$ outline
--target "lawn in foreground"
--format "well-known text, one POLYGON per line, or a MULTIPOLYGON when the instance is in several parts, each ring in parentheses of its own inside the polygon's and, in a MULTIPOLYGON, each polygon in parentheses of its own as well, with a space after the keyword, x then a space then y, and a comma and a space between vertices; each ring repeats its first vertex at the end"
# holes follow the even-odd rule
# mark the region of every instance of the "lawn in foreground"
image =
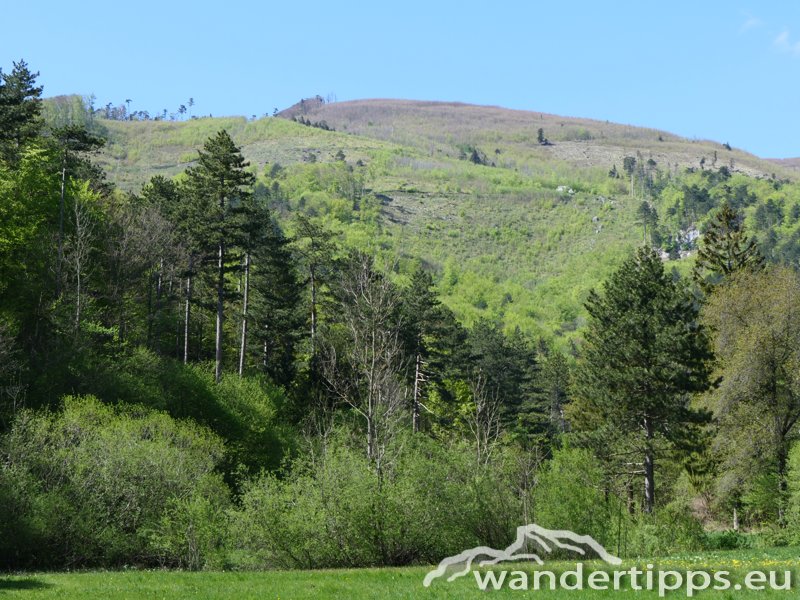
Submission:
MULTIPOLYGON (((69 599, 101 598, 110 600, 125 599, 278 599, 282 600, 338 598, 347 599, 456 599, 485 598, 487 593, 479 590, 472 574, 449 583, 441 579, 435 580, 430 588, 424 588, 422 582, 428 567, 407 568, 300 571, 229 572, 124 571, 60 573, 36 573, 0 576, 0 598, 69 599)), ((747 571, 780 571, 792 571, 792 591, 714 591, 696 592, 695 598, 791 598, 797 595, 800 560, 800 548, 769 549, 684 555, 648 561, 624 561, 620 569, 628 569, 635 564, 643 568, 650 562, 658 568, 683 572, 689 570, 730 571, 732 582, 742 582, 747 571)), ((630 597, 657 598, 658 592, 626 590, 589 591, 545 590, 512 591, 506 588, 488 593, 493 598, 517 598, 521 596, 562 599, 630 597)), ((544 568, 558 572, 575 568, 575 562, 547 563, 544 568)), ((685 588, 666 594, 670 598, 686 598, 685 588)), ((584 571, 602 568, 602 563, 590 562, 584 565, 584 571)), ((523 569, 520 565, 495 568, 495 571, 523 569)))

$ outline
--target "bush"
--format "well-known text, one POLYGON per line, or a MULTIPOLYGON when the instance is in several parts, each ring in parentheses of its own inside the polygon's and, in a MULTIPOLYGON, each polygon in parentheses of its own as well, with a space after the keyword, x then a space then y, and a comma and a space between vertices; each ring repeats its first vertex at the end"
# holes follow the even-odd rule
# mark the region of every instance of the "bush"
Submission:
POLYGON ((363 449, 351 447, 338 436, 320 458, 297 460, 285 480, 266 474, 249 482, 244 488, 241 510, 234 515, 233 537, 238 541, 242 566, 257 568, 271 567, 290 568, 355 567, 437 562, 444 557, 481 544, 504 546, 510 543, 521 518, 520 503, 509 480, 509 470, 501 464, 479 465, 470 449, 460 446, 446 446, 422 436, 412 436, 394 449, 392 460, 380 476, 368 462, 363 449))
POLYGON ((240 465, 253 474, 263 469, 277 470, 293 445, 293 433, 291 428, 281 424, 278 417, 286 401, 283 390, 264 377, 251 377, 241 378, 233 374, 225 374, 219 384, 214 383, 213 369, 205 365, 185 365, 179 361, 158 356, 147 349, 137 348, 129 355, 117 361, 87 385, 89 391, 106 401, 143 404, 150 407, 168 412, 174 418, 190 418, 209 428, 228 442, 224 470, 233 473, 240 465))
POLYGON ((206 567, 220 569, 228 567, 227 550, 227 528, 228 522, 225 511, 227 504, 224 492, 221 498, 214 495, 220 492, 211 480, 211 488, 204 493, 196 494, 186 498, 174 497, 170 499, 161 518, 149 532, 148 541, 160 565, 183 569, 198 570, 206 567))
POLYGON ((568 529, 580 534, 588 534, 601 544, 610 548, 615 546, 619 534, 622 511, 616 499, 610 494, 607 499, 604 489, 603 472, 597 460, 589 451, 582 449, 565 449, 557 451, 539 478, 539 484, 535 492, 534 519, 538 525, 552 529, 568 529))
POLYGON ((791 544, 800 544, 800 444, 795 444, 791 449, 789 453, 787 478, 788 498, 786 515, 787 527, 783 537, 791 544))
POLYGON ((52 517, 45 504, 37 481, 28 473, 16 467, 0 462, 0 527, 0 566, 23 565, 44 547, 45 535, 51 523, 48 517, 52 517))
MULTIPOLYGON (((220 509, 225 506, 228 490, 215 470, 223 455, 222 441, 203 427, 171 419, 168 415, 140 407, 121 405, 112 408, 91 397, 67 397, 62 412, 20 412, 2 444, 2 481, 12 485, 0 485, 0 491, 15 490, 14 502, 22 528, 14 542, 18 554, 1 558, 5 567, 35 562, 39 566, 108 566, 126 564, 185 564, 184 558, 161 545, 152 546, 154 532, 166 532, 164 518, 169 515, 186 515, 195 502, 205 501, 220 509)), ((201 557, 190 566, 203 562, 201 557)))
POLYGON ((708 550, 728 550, 749 549, 755 546, 753 536, 732 530, 712 532, 706 533, 704 547, 708 550))
POLYGON ((703 549, 706 539, 701 523, 680 503, 675 503, 658 508, 653 515, 639 514, 632 518, 632 522, 624 537, 622 545, 622 555, 637 558, 664 556, 674 553, 681 552, 695 551, 703 549))

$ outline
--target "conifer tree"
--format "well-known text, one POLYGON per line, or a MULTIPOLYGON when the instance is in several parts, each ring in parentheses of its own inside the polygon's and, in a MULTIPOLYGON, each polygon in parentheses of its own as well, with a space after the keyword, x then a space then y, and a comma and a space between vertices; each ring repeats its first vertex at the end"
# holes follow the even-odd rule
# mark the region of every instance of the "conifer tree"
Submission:
POLYGON ((441 304, 436 294, 431 275, 421 268, 417 268, 412 275, 410 286, 403 291, 401 307, 405 350, 409 360, 413 363, 412 404, 412 428, 415 432, 419 431, 424 398, 428 387, 441 381, 448 357, 454 352, 451 344, 457 329, 455 318, 449 310, 441 304))
POLYGON ((745 232, 743 217, 725 201, 710 221, 707 230, 703 235, 693 272, 693 278, 705 293, 710 293, 717 284, 739 270, 757 270, 763 266, 764 260, 753 240, 749 239, 745 232))
POLYGON ((244 169, 249 166, 227 132, 223 130, 207 140, 199 154, 197 166, 187 170, 188 186, 194 208, 192 217, 198 234, 197 239, 202 240, 204 255, 216 254, 216 273, 215 278, 216 302, 215 357, 215 380, 220 381, 223 365, 223 328, 226 293, 226 273, 239 266, 229 253, 240 243, 243 224, 242 204, 251 192, 249 188, 254 182, 254 176, 244 169))
POLYGON ((581 360, 576 373, 575 397, 571 414, 583 415, 584 422, 592 420, 613 425, 634 444, 643 461, 645 512, 653 512, 655 505, 655 463, 657 442, 678 443, 694 425, 703 421, 704 414, 689 407, 689 394, 708 390, 712 356, 707 332, 698 322, 698 308, 686 288, 666 273, 659 257, 651 248, 641 248, 607 280, 602 296, 592 290, 586 305, 590 316, 581 360))
POLYGON ((13 62, 13 68, 11 74, 4 74, 0 71, 0 157, 12 163, 16 162, 21 150, 26 143, 38 136, 41 126, 40 120, 42 87, 34 85, 39 74, 30 72, 25 61, 13 62))

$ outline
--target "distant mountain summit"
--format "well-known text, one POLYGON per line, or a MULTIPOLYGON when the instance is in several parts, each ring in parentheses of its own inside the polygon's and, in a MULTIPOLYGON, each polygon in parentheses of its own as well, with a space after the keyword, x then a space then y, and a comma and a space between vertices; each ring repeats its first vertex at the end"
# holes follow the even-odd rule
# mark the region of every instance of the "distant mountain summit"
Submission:
POLYGON ((300 116, 304 116, 314 112, 324 106, 326 103, 322 96, 318 95, 313 97, 303 99, 288 108, 278 112, 275 116, 286 119, 293 120, 300 116))
POLYGON ((304 122, 321 123, 338 131, 415 147, 433 156, 464 157, 477 148, 500 167, 505 161, 492 158, 506 152, 523 155, 524 160, 551 159, 562 160, 578 168, 620 169, 625 156, 639 157, 675 171, 687 168, 718 168, 722 166, 755 177, 771 177, 774 172, 783 177, 791 177, 796 173, 792 164, 784 165, 763 159, 722 142, 684 138, 661 130, 596 120, 537 112, 451 102, 386 99, 369 99, 329 103, 319 96, 301 101, 276 115, 293 121, 301 116, 304 122))

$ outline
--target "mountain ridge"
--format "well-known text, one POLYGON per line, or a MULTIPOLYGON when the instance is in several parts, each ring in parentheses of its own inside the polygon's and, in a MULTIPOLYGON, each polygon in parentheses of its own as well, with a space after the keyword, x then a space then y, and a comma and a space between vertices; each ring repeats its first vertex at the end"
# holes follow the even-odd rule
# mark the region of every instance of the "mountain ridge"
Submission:
POLYGON ((276 114, 279 118, 293 119, 301 116, 312 121, 323 121, 336 130, 374 138, 420 146, 421 139, 396 133, 401 126, 405 132, 415 129, 413 121, 438 125, 433 130, 437 134, 420 137, 434 143, 434 148, 454 156, 453 146, 470 142, 490 144, 486 131, 500 137, 497 141, 526 141, 535 149, 538 129, 542 128, 553 145, 547 147, 556 158, 564 159, 580 167, 611 167, 623 159, 626 153, 648 151, 657 159, 667 160, 682 168, 691 167, 700 168, 713 161, 716 150, 718 160, 735 161, 733 168, 752 176, 769 176, 776 170, 782 177, 793 177, 793 167, 783 170, 783 162, 792 159, 764 159, 742 149, 730 147, 727 142, 687 138, 656 128, 624 124, 580 117, 572 117, 536 111, 444 101, 389 99, 384 98, 356 100, 328 103, 319 96, 298 103, 276 114), (449 127, 451 139, 441 139, 441 132, 449 130, 445 124, 448 120, 454 123, 449 127), (594 146, 604 146, 605 152, 592 151, 594 146), (707 163, 699 164, 704 157, 707 163))
POLYGON ((221 129, 228 130, 257 177, 256 192, 265 197, 284 224, 290 225, 292 214, 305 212, 341 234, 346 245, 382 255, 389 265, 396 260, 399 278, 417 263, 434 273, 441 298, 467 326, 487 317, 540 336, 579 337, 589 290, 597 287, 630 251, 647 240, 661 248, 671 267, 686 275, 691 270, 697 235, 711 210, 727 197, 738 203, 765 249, 779 257, 794 257, 800 234, 800 189, 796 172, 717 142, 687 140, 655 130, 602 122, 457 103, 398 101, 316 102, 291 118, 199 118, 183 121, 99 121, 110 141, 98 159, 113 183, 134 194, 155 174, 174 177, 193 164, 204 141, 221 129), (539 128, 550 143, 539 143, 539 128))

